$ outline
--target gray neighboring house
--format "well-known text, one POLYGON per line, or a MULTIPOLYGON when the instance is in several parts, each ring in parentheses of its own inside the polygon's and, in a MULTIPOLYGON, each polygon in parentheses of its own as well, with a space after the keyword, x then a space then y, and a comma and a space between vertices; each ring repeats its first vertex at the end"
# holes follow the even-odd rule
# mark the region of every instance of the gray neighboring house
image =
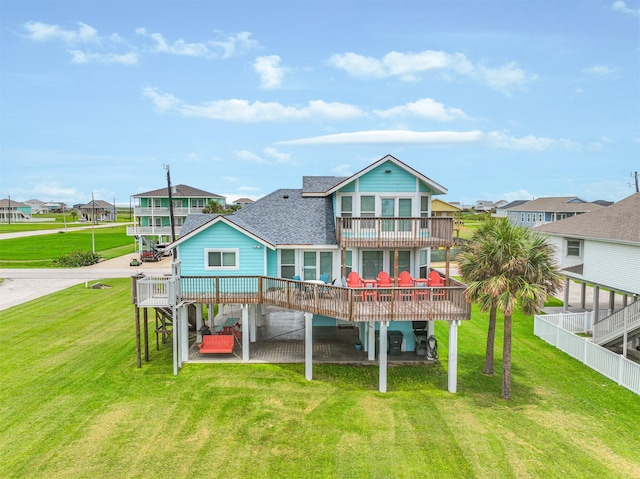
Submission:
POLYGON ((506 208, 508 219, 513 223, 519 226, 530 228, 572 217, 578 215, 597 211, 605 207, 599 204, 588 202, 578 197, 572 196, 566 197, 544 197, 532 200, 520 205, 514 207, 506 208))
MULTIPOLYGON (((637 306, 640 295, 640 193, 636 193, 608 207, 601 207, 594 211, 533 228, 534 231, 548 236, 557 253, 556 260, 565 278, 565 311, 567 307, 570 279, 581 284, 581 308, 585 307, 585 290, 587 284, 594 288, 594 311, 599 313, 595 315, 594 323, 604 322, 606 318, 600 317, 599 290, 604 289, 611 291, 608 312, 615 310, 614 293, 623 294, 623 308, 626 309, 631 296, 631 305, 637 306)), ((629 341, 634 341, 633 333, 640 337, 640 318, 635 318, 639 325, 636 329, 628 332, 629 341)), ((610 338, 610 345, 616 342, 620 344, 621 336, 610 338)), ((634 307, 634 316, 640 316, 639 308, 634 307)), ((594 342, 604 343, 598 340, 594 329, 594 342)), ((628 316, 629 323, 634 318, 628 316)), ((593 328, 598 329, 596 323, 593 328)))

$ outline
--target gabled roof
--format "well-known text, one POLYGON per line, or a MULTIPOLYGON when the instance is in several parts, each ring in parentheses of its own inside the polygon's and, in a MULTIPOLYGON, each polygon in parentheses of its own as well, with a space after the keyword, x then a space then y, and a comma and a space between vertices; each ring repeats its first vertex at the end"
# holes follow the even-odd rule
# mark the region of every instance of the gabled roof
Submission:
POLYGON ((521 205, 509 209, 511 211, 565 213, 584 213, 598 210, 604 208, 603 206, 588 202, 577 197, 542 197, 527 202, 521 205))
POLYGON ((32 206, 27 204, 13 200, 5 199, 1 199, 0 202, 0 207, 5 208, 28 207, 32 206))
POLYGON ((440 199, 434 198, 431 202, 431 211, 452 211, 456 212, 459 211, 463 211, 459 207, 440 199))
POLYGON ((223 217, 225 221, 247 233, 272 246, 283 245, 337 245, 332 202, 331 198, 317 197, 302 197, 302 189, 279 189, 230 215, 189 215, 181 230, 181 237, 177 243, 190 236, 216 218, 223 217))
MULTIPOLYGON (((225 198, 222 196, 186 185, 179 185, 173 186, 172 197, 186 197, 190 198, 194 197, 217 198, 225 198)), ((169 192, 167 187, 133 195, 134 198, 149 197, 169 198, 169 192)))
POLYGON ((528 200, 515 200, 503 206, 498 208, 498 209, 505 210, 509 210, 526 203, 530 201, 528 200))
POLYGON ((636 193, 607 207, 601 207, 596 211, 579 215, 533 228, 534 231, 547 234, 584 238, 588 238, 631 243, 640 245, 640 193, 636 193))
POLYGON ((325 191, 332 189, 333 187, 347 179, 347 177, 327 176, 303 176, 303 186, 302 190, 304 195, 316 193, 324 195, 325 191))
POLYGON ((95 208, 110 209, 114 207, 115 206, 103 200, 93 200, 85 204, 80 206, 81 209, 95 208))
POLYGON ((446 194, 448 190, 416 170, 397 159, 391 155, 387 155, 351 176, 340 179, 339 177, 314 177, 317 178, 323 178, 326 180, 321 180, 311 189, 315 189, 322 188, 321 183, 326 183, 324 191, 317 191, 308 193, 304 191, 304 195, 328 196, 335 192, 344 186, 374 169, 384 162, 391 161, 401 168, 413 175, 426 184, 432 189, 435 194, 446 194), (328 178, 335 178, 338 182, 330 186, 328 178))

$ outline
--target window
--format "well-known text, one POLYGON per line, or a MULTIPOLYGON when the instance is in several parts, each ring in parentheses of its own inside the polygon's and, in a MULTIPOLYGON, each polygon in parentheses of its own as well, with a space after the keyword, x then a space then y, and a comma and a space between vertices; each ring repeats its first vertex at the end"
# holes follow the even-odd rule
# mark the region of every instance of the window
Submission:
POLYGON ((154 198, 153 201, 153 207, 154 207, 158 208, 162 206, 161 199, 159 198, 154 198))
POLYGON ((211 249, 205 249, 205 269, 216 269, 237 270, 239 269, 238 260, 238 249, 221 249, 217 250, 211 249))
POLYGON ((531 213, 527 213, 527 223, 530 223, 531 221, 531 213))
MULTIPOLYGON (((375 196, 362 196, 360 200, 361 200, 360 215, 362 217, 375 217, 375 196)), ((375 228, 375 221, 363 221, 362 226, 364 228, 375 228)))
POLYGON ((580 257, 581 255, 581 243, 583 243, 579 240, 567 240, 567 256, 571 256, 580 257))
POLYGON ((521 222, 524 222, 525 218, 525 213, 521 213, 521 222))
POLYGON ((303 280, 318 280, 321 275, 326 275, 330 282, 333 278, 332 277, 333 252, 327 252, 305 251, 303 254, 303 280))
MULTIPOLYGON (((421 196, 420 201, 420 217, 425 218, 429 217, 429 197, 427 196, 421 196)), ((428 229, 428 220, 421 220, 420 227, 424 229, 428 229)))
MULTIPOLYGON (((410 266, 411 252, 408 250, 398 250, 398 273, 405 271, 411 271, 410 266)), ((392 277, 395 273, 395 256, 393 251, 390 251, 389 258, 389 272, 392 277)))
POLYGON ((280 276, 283 278, 292 279, 295 274, 296 269, 295 264, 295 250, 291 249, 284 249, 280 251, 280 261, 281 265, 280 276))
POLYGON ((192 207, 195 208, 203 208, 205 207, 205 203, 204 199, 200 198, 199 199, 195 198, 191 200, 192 207))
POLYGON ((539 213, 538 217, 538 221, 541 222, 543 222, 544 216, 544 214, 543 213, 539 213))
POLYGON ((349 275, 349 273, 353 271, 352 264, 352 251, 347 249, 346 254, 346 261, 345 259, 346 264, 342 264, 342 254, 340 254, 341 266, 341 272, 342 270, 343 265, 345 269, 345 277, 349 275))
MULTIPOLYGON (((353 213, 352 204, 353 200, 353 196, 341 196, 341 218, 351 218, 353 213)), ((352 226, 352 220, 343 220, 343 227, 350 229, 352 226)))

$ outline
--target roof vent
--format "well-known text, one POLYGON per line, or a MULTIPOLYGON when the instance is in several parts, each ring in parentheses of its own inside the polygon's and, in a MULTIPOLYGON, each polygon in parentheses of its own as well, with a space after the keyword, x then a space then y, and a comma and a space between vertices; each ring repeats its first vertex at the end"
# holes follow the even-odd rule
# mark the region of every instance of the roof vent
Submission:
POLYGON ((287 195, 286 193, 284 196, 283 194, 283 199, 288 199, 289 197, 288 193, 287 195))

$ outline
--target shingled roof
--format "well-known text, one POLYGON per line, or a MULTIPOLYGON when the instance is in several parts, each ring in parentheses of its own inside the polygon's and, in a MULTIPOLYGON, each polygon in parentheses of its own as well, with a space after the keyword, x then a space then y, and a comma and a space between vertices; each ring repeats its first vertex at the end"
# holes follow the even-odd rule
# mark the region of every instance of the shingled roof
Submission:
MULTIPOLYGON (((181 184, 173 187, 172 197, 189 197, 187 198, 199 197, 212 198, 210 197, 224 198, 223 196, 186 185, 181 184)), ((166 198, 169 196, 168 187, 137 194, 132 196, 136 198, 143 197, 157 197, 166 198)))
POLYGON ((536 232, 583 238, 588 238, 630 243, 640 245, 640 193, 636 193, 607 207, 601 207, 597 210, 533 228, 536 232))
POLYGON ((605 207, 594 203, 587 202, 577 197, 542 197, 524 203, 518 206, 508 208, 511 211, 528 212, 573 213, 583 213, 596 211, 605 207))
MULTIPOLYGON (((332 245, 337 244, 334 221, 333 204, 330 197, 302 197, 302 189, 279 189, 234 213, 229 215, 224 215, 225 219, 254 235, 273 245, 332 245)), ((181 230, 181 237, 183 238, 212 221, 220 215, 197 214, 188 216, 181 230)))

